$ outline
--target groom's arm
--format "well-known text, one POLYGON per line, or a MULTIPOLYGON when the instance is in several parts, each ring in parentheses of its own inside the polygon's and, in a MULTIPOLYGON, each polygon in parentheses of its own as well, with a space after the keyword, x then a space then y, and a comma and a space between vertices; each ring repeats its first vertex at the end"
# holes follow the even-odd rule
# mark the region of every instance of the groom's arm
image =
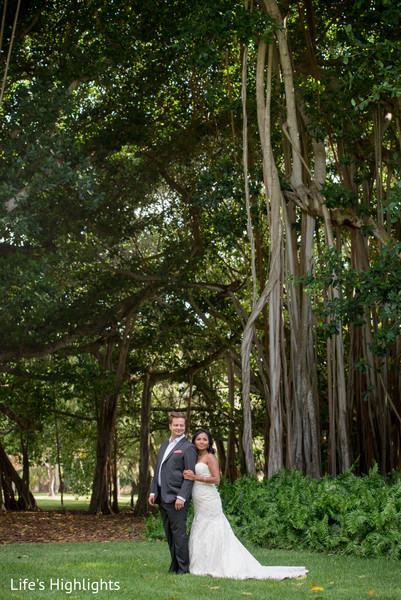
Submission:
POLYGON ((151 482, 149 498, 149 503, 153 506, 155 502, 155 498, 157 494, 158 480, 158 475, 160 466, 160 462, 164 453, 165 448, 163 447, 167 443, 163 443, 159 450, 153 477, 151 482))

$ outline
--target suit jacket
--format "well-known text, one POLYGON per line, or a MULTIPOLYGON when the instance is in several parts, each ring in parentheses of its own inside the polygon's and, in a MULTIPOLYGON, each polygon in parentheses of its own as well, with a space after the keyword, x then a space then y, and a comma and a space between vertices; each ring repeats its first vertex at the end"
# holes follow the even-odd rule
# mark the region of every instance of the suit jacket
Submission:
POLYGON ((164 442, 161 446, 159 451, 153 479, 151 485, 150 493, 155 493, 155 503, 165 502, 163 503, 174 503, 178 495, 185 499, 187 503, 190 499, 193 485, 193 481, 183 479, 183 470, 189 469, 195 472, 195 467, 197 460, 197 451, 195 446, 185 438, 184 438, 177 443, 164 462, 162 466, 161 477, 161 487, 158 486, 158 476, 161 462, 169 441, 164 442))

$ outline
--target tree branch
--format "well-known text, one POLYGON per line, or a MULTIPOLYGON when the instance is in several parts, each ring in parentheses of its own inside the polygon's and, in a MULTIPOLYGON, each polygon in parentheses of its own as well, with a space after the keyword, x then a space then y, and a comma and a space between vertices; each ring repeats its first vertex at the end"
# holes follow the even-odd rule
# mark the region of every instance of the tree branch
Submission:
POLYGON ((10 419, 18 424, 19 427, 24 430, 27 431, 33 430, 42 431, 42 426, 34 423, 31 419, 25 419, 16 414, 12 409, 8 407, 3 403, 0 402, 0 411, 10 419))

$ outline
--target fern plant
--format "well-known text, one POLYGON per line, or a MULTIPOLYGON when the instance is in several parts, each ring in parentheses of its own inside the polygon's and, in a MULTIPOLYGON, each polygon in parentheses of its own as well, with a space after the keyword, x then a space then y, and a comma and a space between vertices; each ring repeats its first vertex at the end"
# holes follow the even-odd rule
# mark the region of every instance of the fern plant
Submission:
POLYGON ((390 478, 381 477, 376 466, 366 476, 357 477, 351 471, 334 478, 326 476, 319 480, 310 479, 299 472, 282 471, 269 480, 260 482, 255 478, 243 478, 232 484, 225 481, 220 487, 224 511, 241 539, 261 546, 288 549, 294 548, 368 556, 385 556, 396 558, 401 557, 401 474, 395 471, 390 478))

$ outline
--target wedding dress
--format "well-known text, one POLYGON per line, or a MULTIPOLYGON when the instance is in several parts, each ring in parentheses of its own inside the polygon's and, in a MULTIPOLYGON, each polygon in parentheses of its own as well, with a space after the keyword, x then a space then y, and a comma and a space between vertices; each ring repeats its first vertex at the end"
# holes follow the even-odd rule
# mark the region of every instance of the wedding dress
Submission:
MULTIPOLYGON (((287 578, 294 578, 305 575, 308 571, 303 567, 269 566, 262 566, 241 543, 234 534, 228 521, 223 513, 220 496, 214 484, 211 484, 195 481, 192 492, 194 515, 189 542, 190 564, 190 573, 196 575, 209 575, 215 577, 238 579, 268 579, 281 580, 287 578)), ((206 463, 198 462, 195 471, 197 475, 206 476, 212 476, 206 463)))

